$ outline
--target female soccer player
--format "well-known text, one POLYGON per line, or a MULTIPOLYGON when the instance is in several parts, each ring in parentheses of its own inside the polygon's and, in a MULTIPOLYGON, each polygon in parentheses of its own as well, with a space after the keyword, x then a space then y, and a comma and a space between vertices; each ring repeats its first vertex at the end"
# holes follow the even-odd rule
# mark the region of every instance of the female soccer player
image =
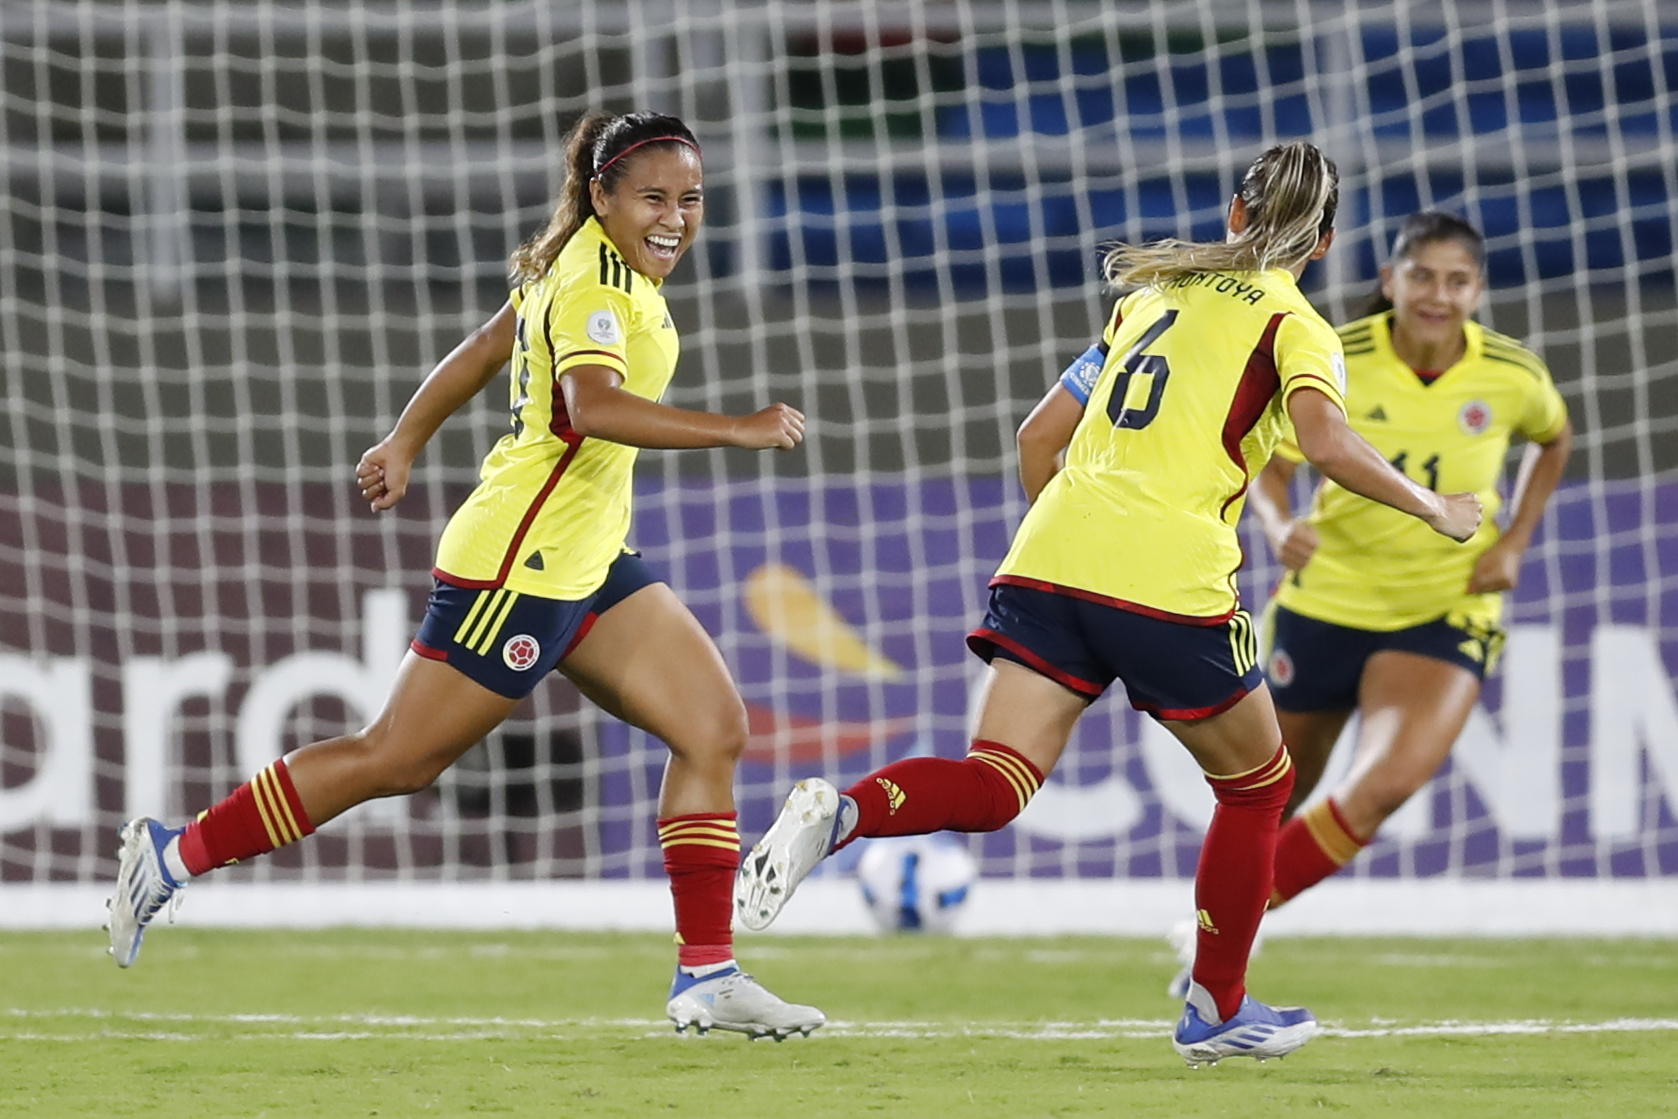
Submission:
POLYGON ((782 403, 742 418, 681 410, 658 403, 675 369, 679 344, 660 287, 693 242, 704 215, 700 148, 685 125, 671 116, 586 116, 567 140, 565 185, 549 224, 511 257, 512 299, 441 362, 418 389, 390 434, 363 456, 356 476, 374 512, 392 508, 406 493, 412 463, 434 431, 511 361, 511 429, 485 458, 481 483, 455 514, 441 537, 427 615, 378 718, 357 733, 313 744, 278 760, 195 822, 175 830, 142 816, 126 825, 110 919, 111 952, 124 968, 135 962, 146 924, 189 878, 298 840, 363 800, 420 791, 493 728, 556 666, 603 709, 662 739, 670 749, 656 822, 674 900, 679 953, 667 1014, 676 1024, 782 1037, 823 1025, 822 1012, 776 998, 734 965, 729 891, 740 856, 731 783, 747 734, 745 708, 716 648, 694 617, 625 542, 630 520, 631 474, 639 448, 793 448, 803 438, 804 416, 782 403))
POLYGON ((1407 518, 1330 482, 1320 488, 1307 518, 1292 516, 1288 486, 1301 456, 1285 441, 1258 479, 1251 504, 1287 573, 1271 604, 1267 672, 1282 731, 1299 769, 1289 813, 1313 790, 1353 709, 1362 713, 1353 769, 1333 794, 1287 822, 1278 838, 1272 908, 1336 872, 1373 839, 1381 824, 1434 776, 1462 730, 1502 644, 1501 592, 1517 586, 1521 560, 1567 462, 1573 439, 1567 411, 1542 360, 1513 340, 1486 329, 1471 319, 1486 288, 1484 238, 1470 224, 1444 213, 1422 212, 1407 218, 1398 235, 1371 314, 1340 329, 1348 371, 1347 407, 1350 425, 1396 466, 1433 490, 1472 490, 1490 513, 1499 508, 1498 483, 1513 433, 1529 440, 1515 488, 1509 525, 1502 533, 1489 516, 1465 547, 1441 541, 1407 518))
POLYGON ((1074 364, 1027 418, 1019 433, 1022 482, 1034 502, 992 584, 989 612, 968 643, 990 666, 972 748, 964 761, 917 757, 888 765, 840 794, 819 777, 798 784, 771 830, 748 855, 736 886, 736 908, 747 928, 766 926, 818 860, 857 837, 997 829, 1016 817, 1057 761, 1081 712, 1118 677, 1135 705, 1171 728, 1206 772, 1219 803, 1203 849, 1196 882, 1200 956, 1173 1044, 1191 1063, 1233 1055, 1280 1056, 1300 1046, 1316 1031, 1308 1011, 1272 1009, 1245 995, 1247 951, 1268 900, 1275 832, 1294 777, 1262 679, 1251 620, 1238 607, 1233 577, 1242 560, 1234 528, 1252 472, 1269 457, 1288 416, 1307 457, 1330 477, 1460 540, 1473 535, 1480 518, 1474 495, 1443 497, 1407 479, 1345 425, 1340 341, 1297 289, 1297 277, 1330 246, 1338 183, 1333 163, 1304 142, 1271 148, 1251 166, 1231 203, 1224 243, 1118 246, 1106 258, 1106 275, 1116 286, 1139 288, 1119 300, 1101 341, 1074 364))

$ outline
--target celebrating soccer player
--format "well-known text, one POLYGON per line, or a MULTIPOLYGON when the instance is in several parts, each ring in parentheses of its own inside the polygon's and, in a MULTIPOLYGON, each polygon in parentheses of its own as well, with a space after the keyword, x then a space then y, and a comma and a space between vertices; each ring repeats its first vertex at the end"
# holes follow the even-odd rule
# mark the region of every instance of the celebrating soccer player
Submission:
POLYGON ((1445 498, 1407 478, 1345 424, 1341 342, 1298 290, 1298 276, 1331 246, 1338 189, 1334 165, 1309 142, 1273 147, 1252 164, 1230 204, 1225 242, 1118 245, 1106 258, 1106 275, 1117 287, 1135 289, 1118 301, 1101 341, 1071 366, 1020 427, 1021 478, 1033 504, 991 585, 990 609, 968 645, 990 664, 974 740, 964 761, 917 757, 886 766, 840 793, 819 777, 798 783, 772 828, 746 858, 735 890, 739 917, 750 929, 766 926, 818 860, 857 837, 998 829, 1018 815, 1057 761, 1081 712, 1117 677, 1135 706, 1158 719, 1182 741, 1206 773, 1218 802, 1196 873, 1199 954, 1173 1045, 1192 1063, 1234 1055, 1280 1056, 1305 1043, 1317 1028, 1309 1011, 1267 1007, 1245 994, 1247 953, 1269 897, 1276 830, 1295 778, 1262 677, 1252 619, 1239 609, 1233 577, 1242 560, 1235 527, 1252 474, 1268 459, 1290 416, 1305 457, 1341 485, 1416 518, 1451 539, 1468 539, 1480 525, 1480 501, 1470 493, 1445 498))
POLYGON ((1432 778, 1458 738, 1503 642, 1501 592, 1515 588, 1522 558, 1569 458, 1572 436, 1567 410, 1539 356, 1471 319, 1486 287, 1484 238, 1472 226, 1446 213, 1426 212, 1411 215, 1401 227, 1369 315, 1340 329, 1348 371, 1347 408, 1350 425, 1398 468, 1433 490, 1469 490, 1492 512, 1512 433, 1530 440, 1516 482, 1509 525, 1501 533, 1490 516, 1463 548, 1441 541, 1407 518, 1330 482, 1320 487, 1308 517, 1293 518, 1287 486, 1302 456, 1286 441, 1257 480, 1252 505, 1286 573, 1267 617, 1267 677, 1298 772, 1289 812, 1313 790, 1353 709, 1362 713, 1354 767, 1333 794, 1287 822, 1278 839, 1272 908, 1334 873, 1372 840, 1382 823, 1432 778))
POLYGON ((360 802, 421 790, 493 728, 556 666, 601 707, 665 741, 670 750, 656 821, 674 901, 679 957, 667 1010, 675 1024, 781 1037, 823 1025, 821 1011, 784 1002, 736 968, 732 950, 730 893, 739 852, 732 786, 747 733, 746 711, 719 653, 697 621, 626 542, 637 448, 793 448, 803 439, 804 417, 783 403, 741 418, 682 410, 658 403, 675 370, 679 346, 660 286, 695 240, 704 211, 700 151, 689 129, 673 116, 588 115, 566 143, 566 181, 549 224, 511 257, 512 299, 441 362, 417 390, 391 433, 363 455, 357 473, 361 493, 375 512, 393 507, 405 494, 413 461, 436 429, 511 361, 511 428, 484 460, 481 483, 452 518, 440 541, 428 611, 379 717, 359 732, 308 746, 280 759, 188 826, 174 830, 144 816, 126 824, 109 924, 112 954, 124 968, 135 962, 146 925, 190 878, 297 841, 360 802))

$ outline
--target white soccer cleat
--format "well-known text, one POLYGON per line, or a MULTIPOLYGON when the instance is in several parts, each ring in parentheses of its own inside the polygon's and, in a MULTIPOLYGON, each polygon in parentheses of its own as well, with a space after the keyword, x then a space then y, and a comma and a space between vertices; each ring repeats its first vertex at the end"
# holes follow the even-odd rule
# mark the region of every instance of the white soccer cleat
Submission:
POLYGON ((120 967, 129 968, 137 959, 146 927, 172 901, 178 906, 179 890, 185 886, 170 875, 163 856, 164 849, 179 832, 168 828, 155 820, 141 816, 130 821, 118 832, 123 844, 118 852, 119 862, 114 894, 107 900, 110 953, 120 967))
POLYGON ((788 1003, 767 990, 750 975, 732 967, 725 971, 704 977, 687 976, 678 970, 666 1011, 680 1034, 692 1026, 701 1036, 712 1028, 743 1033, 754 1039, 769 1037, 782 1041, 796 1033, 806 1036, 827 1022, 823 1012, 813 1007, 788 1003))
POLYGON ((771 924, 802 881, 834 848, 840 823, 841 797, 833 785, 821 778, 807 778, 793 788, 775 822, 746 857, 736 877, 734 896, 737 919, 746 928, 758 932, 771 924))

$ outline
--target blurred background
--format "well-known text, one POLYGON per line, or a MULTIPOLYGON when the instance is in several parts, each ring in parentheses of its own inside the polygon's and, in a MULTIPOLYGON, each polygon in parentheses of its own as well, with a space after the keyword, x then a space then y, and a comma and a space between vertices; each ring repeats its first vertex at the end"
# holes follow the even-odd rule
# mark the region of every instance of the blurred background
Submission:
MULTIPOLYGON (((1664 0, 1481 3, 1233 2, 656 3, 7 3, 0 11, 0 725, 0 883, 93 885, 113 872, 111 832, 128 815, 198 812, 277 754, 373 714, 423 608, 435 538, 508 419, 500 380, 439 433, 400 509, 375 518, 355 498, 352 469, 434 362, 506 300, 506 255, 545 221, 561 177, 560 138, 584 110, 653 108, 686 118, 706 151, 708 229, 666 289, 685 348, 670 403, 740 413, 783 399, 810 414, 810 439, 796 453, 644 453, 632 537, 719 640, 751 707, 754 734, 741 775, 742 834, 756 836, 792 780, 816 771, 842 781, 910 752, 961 753, 975 664, 961 646, 1022 507, 1011 432, 1063 366, 1098 334, 1111 304, 1096 273, 1100 245, 1117 239, 1220 236, 1226 201, 1249 162, 1272 142, 1309 137, 1340 163, 1340 238, 1304 285, 1331 322, 1355 317, 1403 217, 1424 206, 1460 213, 1489 235, 1491 288, 1481 319, 1541 353, 1568 401, 1581 441, 1513 603, 1511 656, 1447 769, 1346 876, 1373 887, 1483 881, 1657 885, 1678 871, 1678 487, 1678 315, 1673 258, 1678 171, 1678 6, 1664 0)), ((663 748, 589 708, 557 677, 428 793, 366 809, 231 879, 304 884, 662 878, 651 818, 663 748)), ((1092 708, 1061 771, 1017 827, 969 844, 987 879, 1053 884, 1178 884, 1191 875, 1210 800, 1187 758, 1117 695, 1092 708)), ((1277 570, 1251 534, 1246 605, 1260 608, 1277 570)))

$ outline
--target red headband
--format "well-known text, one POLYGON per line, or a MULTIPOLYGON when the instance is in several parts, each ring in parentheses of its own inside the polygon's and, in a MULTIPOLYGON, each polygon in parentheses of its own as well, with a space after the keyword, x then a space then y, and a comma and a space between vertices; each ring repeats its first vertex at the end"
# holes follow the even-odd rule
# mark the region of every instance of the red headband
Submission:
POLYGON ((674 142, 685 145, 694 151, 696 155, 701 155, 700 150, 695 143, 679 136, 670 135, 650 138, 630 145, 596 169, 594 173, 594 178, 598 179, 611 165, 637 149, 646 145, 661 142, 674 142))

